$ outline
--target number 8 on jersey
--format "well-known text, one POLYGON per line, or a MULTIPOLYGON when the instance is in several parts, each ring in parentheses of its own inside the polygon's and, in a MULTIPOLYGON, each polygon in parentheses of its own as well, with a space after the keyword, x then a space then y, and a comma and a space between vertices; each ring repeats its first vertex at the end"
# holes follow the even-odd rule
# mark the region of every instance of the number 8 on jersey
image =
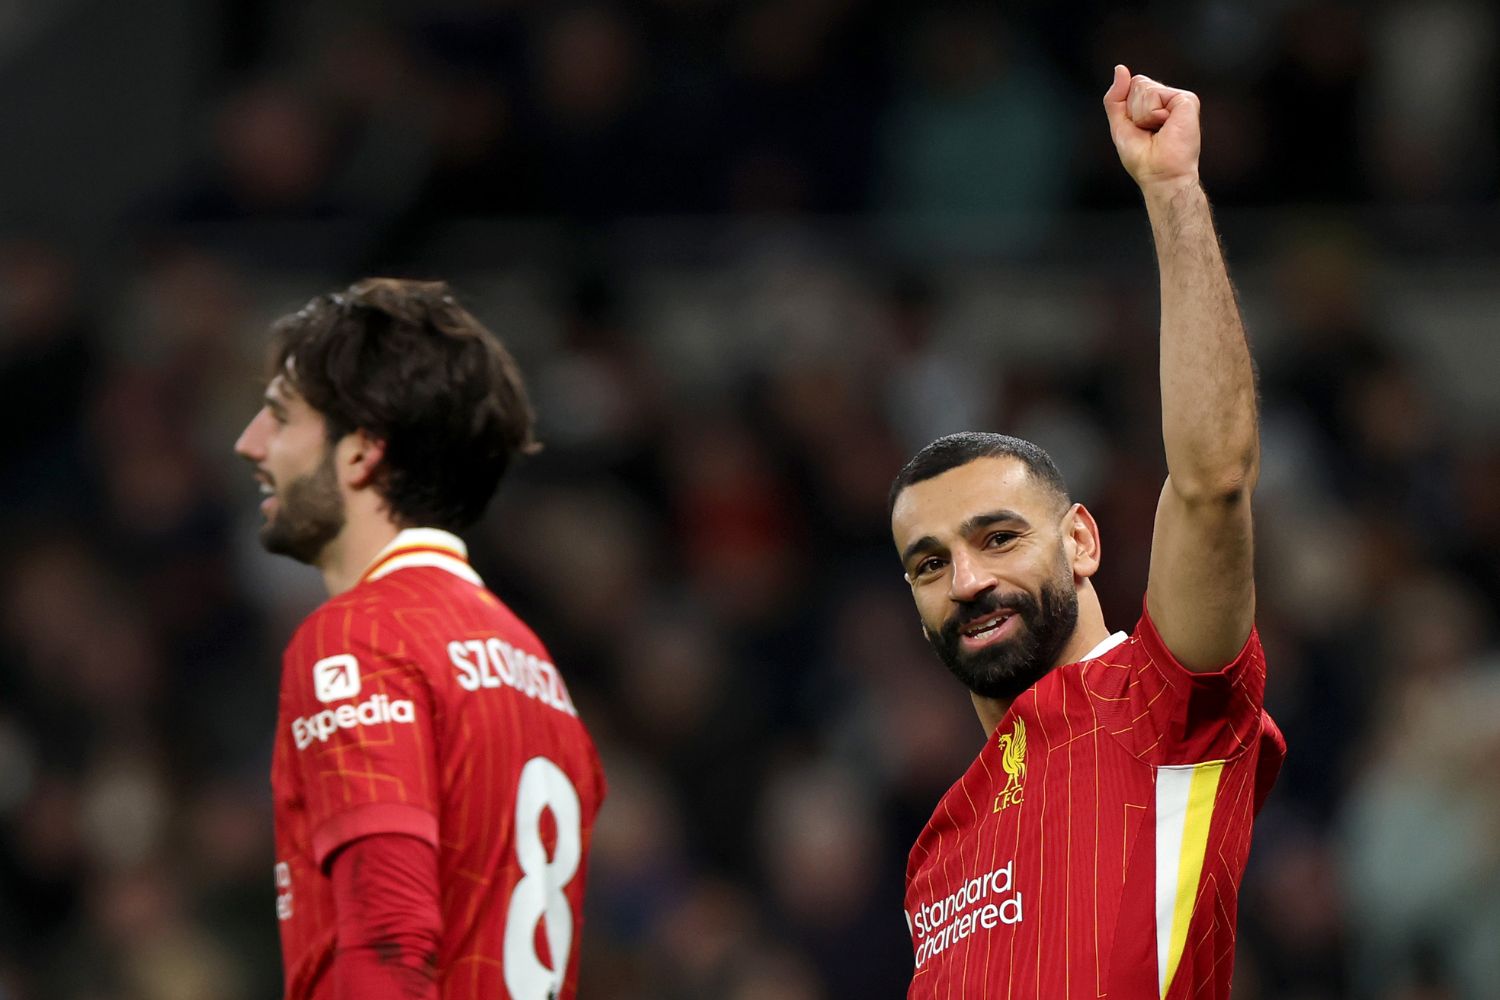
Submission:
POLYGON ((578 794, 566 773, 549 759, 540 756, 529 759, 520 774, 515 811, 515 840, 517 859, 522 875, 513 891, 508 909, 504 941, 504 969, 506 986, 511 1000, 550 1000, 560 993, 566 973, 573 934, 572 910, 563 890, 577 873, 581 858, 581 812, 578 794), (544 810, 551 810, 556 829, 555 847, 551 859, 543 842, 542 822, 544 810), (551 967, 543 963, 535 946, 537 923, 543 920, 551 967))

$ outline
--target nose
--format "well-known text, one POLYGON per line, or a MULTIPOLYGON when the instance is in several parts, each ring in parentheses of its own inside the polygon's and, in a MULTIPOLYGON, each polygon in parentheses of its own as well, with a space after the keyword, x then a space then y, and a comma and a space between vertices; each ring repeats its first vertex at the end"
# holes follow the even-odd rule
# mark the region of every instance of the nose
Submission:
POLYGON ((268 411, 263 407, 248 423, 235 443, 234 450, 237 455, 253 463, 260 463, 265 456, 266 423, 269 419, 268 411))
POLYGON ((969 602, 996 586, 998 581, 993 573, 965 546, 956 546, 951 554, 952 573, 950 577, 949 595, 951 599, 961 602, 969 602))

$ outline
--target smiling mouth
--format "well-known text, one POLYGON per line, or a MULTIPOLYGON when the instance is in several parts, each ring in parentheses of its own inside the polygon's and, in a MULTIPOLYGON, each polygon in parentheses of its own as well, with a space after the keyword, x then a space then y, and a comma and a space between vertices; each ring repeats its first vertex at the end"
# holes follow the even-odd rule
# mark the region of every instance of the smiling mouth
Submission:
POLYGON ((970 638, 981 638, 989 635, 1000 629, 1015 613, 1014 611, 1006 610, 985 617, 964 627, 961 631, 964 636, 970 638))

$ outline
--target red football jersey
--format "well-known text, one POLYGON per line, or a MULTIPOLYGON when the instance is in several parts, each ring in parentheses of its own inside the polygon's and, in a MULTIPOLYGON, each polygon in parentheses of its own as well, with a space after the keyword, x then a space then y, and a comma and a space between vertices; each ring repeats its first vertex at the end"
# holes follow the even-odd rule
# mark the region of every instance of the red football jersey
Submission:
POLYGON ((1262 707, 1265 678, 1263 650, 1254 630, 1233 664, 1208 675, 1189 672, 1166 649, 1147 614, 1131 636, 1118 632, 1080 662, 1056 668, 1018 697, 967 773, 945 794, 910 854, 905 909, 916 952, 910 998, 1220 1000, 1229 996, 1235 939, 1237 893, 1249 850, 1252 822, 1284 759, 1285 741, 1262 707))
POLYGON ((371 833, 400 833, 425 839, 438 851, 443 932, 438 962, 441 996, 450 1000, 565 1000, 575 995, 586 861, 592 826, 605 790, 597 754, 559 674, 536 636, 486 588, 468 564, 463 542, 447 532, 417 528, 402 532, 352 589, 326 602, 303 623, 285 652, 272 774, 277 854, 275 877, 287 999, 331 997, 329 971, 335 946, 335 912, 325 863, 340 846, 371 833))

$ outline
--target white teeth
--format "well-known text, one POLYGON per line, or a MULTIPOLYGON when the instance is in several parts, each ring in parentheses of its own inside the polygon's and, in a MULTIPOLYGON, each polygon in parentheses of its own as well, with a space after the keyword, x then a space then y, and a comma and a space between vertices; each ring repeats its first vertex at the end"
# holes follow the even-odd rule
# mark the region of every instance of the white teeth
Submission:
POLYGON ((999 628, 1009 619, 1010 615, 1006 615, 985 625, 980 628, 966 633, 971 637, 978 637, 999 628))
POLYGON ((259 489, 260 494, 263 496, 270 496, 274 495, 274 488, 270 485, 266 483, 261 483, 259 489))

